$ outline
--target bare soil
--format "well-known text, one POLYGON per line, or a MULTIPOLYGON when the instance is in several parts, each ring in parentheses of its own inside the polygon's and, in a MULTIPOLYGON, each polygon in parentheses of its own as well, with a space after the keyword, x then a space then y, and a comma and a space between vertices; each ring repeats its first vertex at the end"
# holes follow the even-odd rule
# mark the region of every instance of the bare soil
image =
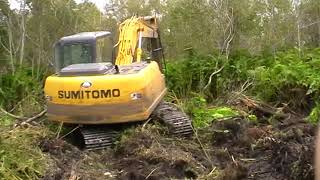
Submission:
POLYGON ((216 121, 209 127, 199 130, 192 138, 173 138, 167 135, 164 128, 156 124, 151 123, 143 128, 139 126, 131 129, 124 133, 115 147, 105 150, 92 152, 82 151, 63 140, 49 139, 41 139, 41 150, 50 155, 54 162, 43 179, 130 179, 134 180, 147 179, 222 179, 230 180, 241 179, 313 179, 314 173, 313 163, 314 141, 316 127, 304 121, 296 116, 292 116, 270 125, 270 123, 253 123, 241 117, 236 117, 221 121, 216 121))

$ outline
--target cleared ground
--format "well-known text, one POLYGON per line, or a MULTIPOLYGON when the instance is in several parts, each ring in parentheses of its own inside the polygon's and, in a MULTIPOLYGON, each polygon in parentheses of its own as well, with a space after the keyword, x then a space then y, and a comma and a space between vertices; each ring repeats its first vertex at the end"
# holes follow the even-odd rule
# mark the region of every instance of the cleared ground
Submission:
MULTIPOLYGON (((46 138, 40 139, 40 146, 43 152, 49 155, 52 160, 44 179, 170 179, 294 179, 313 179, 314 173, 313 163, 314 145, 316 126, 304 121, 302 116, 288 113, 284 116, 275 117, 271 123, 270 118, 272 113, 268 114, 263 111, 255 110, 258 121, 250 121, 241 116, 214 121, 211 126, 198 130, 193 137, 184 139, 178 138, 173 138, 166 134, 166 129, 157 123, 150 123, 143 127, 141 126, 133 127, 127 130, 112 149, 91 152, 81 151, 74 146, 65 141, 52 138, 46 138)), ((241 106, 242 110, 248 110, 248 106, 241 106)))

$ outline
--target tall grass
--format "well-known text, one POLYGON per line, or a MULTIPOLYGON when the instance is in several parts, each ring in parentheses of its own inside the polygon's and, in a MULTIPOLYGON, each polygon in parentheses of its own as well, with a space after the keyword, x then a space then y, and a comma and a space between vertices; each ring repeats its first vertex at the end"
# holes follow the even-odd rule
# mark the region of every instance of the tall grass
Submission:
POLYGON ((0 179, 38 179, 42 177, 47 169, 49 164, 49 159, 41 150, 38 143, 39 139, 46 137, 48 134, 47 128, 40 127, 20 128, 10 129, 4 126, 0 126, 0 179))

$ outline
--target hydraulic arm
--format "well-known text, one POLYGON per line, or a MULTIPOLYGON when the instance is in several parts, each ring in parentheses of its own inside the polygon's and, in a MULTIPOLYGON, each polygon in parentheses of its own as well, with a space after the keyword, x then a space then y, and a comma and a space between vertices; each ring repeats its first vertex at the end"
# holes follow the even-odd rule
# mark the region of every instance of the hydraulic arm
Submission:
POLYGON ((118 43, 114 46, 118 46, 118 53, 115 64, 120 65, 126 65, 130 64, 134 62, 140 62, 142 54, 142 42, 143 38, 158 38, 156 18, 152 17, 133 17, 126 20, 120 24, 119 31, 119 38, 118 43))

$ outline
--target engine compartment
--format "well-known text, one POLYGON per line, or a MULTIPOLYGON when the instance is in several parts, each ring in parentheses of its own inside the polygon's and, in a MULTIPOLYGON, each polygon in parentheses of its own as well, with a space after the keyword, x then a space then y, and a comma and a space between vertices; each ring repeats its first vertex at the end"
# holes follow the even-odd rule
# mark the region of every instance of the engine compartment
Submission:
POLYGON ((77 64, 73 64, 66 67, 62 68, 58 74, 60 76, 87 76, 102 75, 123 74, 130 74, 137 73, 149 65, 148 64, 147 62, 137 62, 128 65, 124 65, 120 66, 114 65, 111 63, 97 63, 77 64))

